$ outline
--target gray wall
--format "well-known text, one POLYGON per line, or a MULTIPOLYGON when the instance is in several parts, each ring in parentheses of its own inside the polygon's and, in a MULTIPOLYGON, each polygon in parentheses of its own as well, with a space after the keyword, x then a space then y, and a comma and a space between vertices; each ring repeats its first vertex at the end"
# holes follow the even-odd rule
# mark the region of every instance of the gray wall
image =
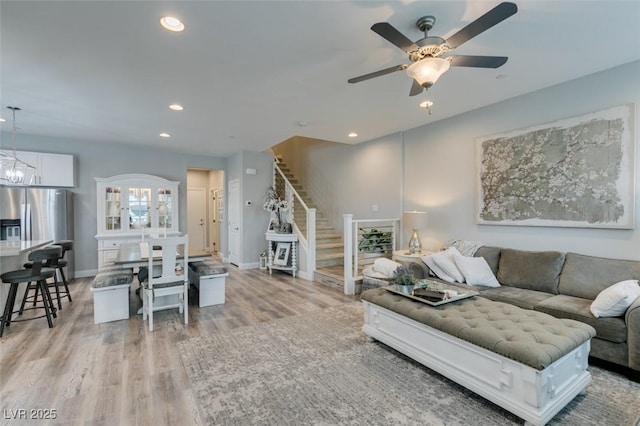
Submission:
MULTIPOLYGON (((619 105, 640 102, 640 60, 632 63, 578 79, 505 101, 426 126, 405 132, 405 208, 412 208, 414 204, 425 205, 429 213, 429 228, 421 232, 422 240, 433 248, 450 239, 465 239, 482 241, 488 244, 535 250, 555 249, 599 256, 640 260, 640 186, 636 181, 635 230, 476 225, 475 220, 476 173, 476 138, 589 113, 619 105)), ((640 168, 640 152, 636 136, 636 171, 640 168)))
MULTIPOLYGON (((74 196, 75 228, 74 226, 75 242, 74 253, 77 276, 90 276, 97 270, 96 209, 96 177, 109 177, 114 175, 130 173, 141 173, 154 175, 180 182, 179 201, 180 216, 179 230, 186 233, 186 207, 187 167, 221 169, 226 168, 226 159, 217 157, 197 156, 141 147, 134 147, 118 144, 99 144, 25 135, 21 134, 16 139, 17 150, 70 154, 75 155, 75 175, 76 187, 72 189, 74 196)), ((8 136, 4 134, 1 138, 6 142, 8 136)))
POLYGON ((402 135, 394 134, 370 142, 357 145, 351 145, 300 138, 294 138, 275 147, 276 154, 282 155, 283 160, 301 183, 324 216, 330 219, 333 226, 341 233, 343 226, 343 213, 353 214, 355 219, 379 219, 400 218, 402 211, 402 164, 402 135))
MULTIPOLYGON (((353 213, 355 218, 377 218, 400 217, 404 210, 428 210, 428 228, 419 232, 425 249, 437 249, 450 239, 478 240, 486 244, 534 250, 551 250, 571 251, 598 256, 640 260, 640 184, 636 182, 635 230, 627 230, 477 225, 475 221, 476 169, 475 138, 576 116, 623 104, 640 103, 640 60, 628 64, 508 100, 440 121, 355 146, 292 139, 275 148, 287 163, 302 162, 293 168, 318 206, 341 228, 343 213, 353 213), (374 204, 378 205, 378 212, 371 211, 374 204)), ((640 169, 640 144, 636 136, 636 170, 640 169)), ((407 241, 409 231, 404 230, 403 241, 407 241)), ((636 124, 640 110, 636 107, 636 124)))
MULTIPOLYGON (((262 208, 266 191, 272 185, 273 169, 273 155, 269 152, 254 152, 244 151, 229 158, 226 174, 226 183, 237 178, 240 183, 240 192, 239 196, 241 216, 239 220, 240 234, 240 268, 254 268, 258 266, 260 253, 267 250, 265 235, 269 219, 269 213, 262 208), (256 169, 256 175, 246 174, 246 169, 256 169), (247 206, 245 201, 251 201, 251 205, 247 206)), ((224 251, 224 257, 228 258, 227 244, 220 244, 224 251)), ((227 186, 224 191, 229 191, 227 186)))

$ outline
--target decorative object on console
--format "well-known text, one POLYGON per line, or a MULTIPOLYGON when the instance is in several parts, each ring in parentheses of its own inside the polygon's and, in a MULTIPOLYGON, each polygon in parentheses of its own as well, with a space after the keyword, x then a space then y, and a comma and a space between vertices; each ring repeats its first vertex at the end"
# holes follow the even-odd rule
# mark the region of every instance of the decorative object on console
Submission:
POLYGON ((287 201, 281 199, 274 188, 270 186, 265 195, 265 202, 263 206, 263 209, 272 213, 275 213, 277 223, 272 225, 270 221, 269 230, 273 230, 278 233, 292 233, 292 226, 283 217, 283 212, 289 210, 289 206, 287 201))
POLYGON ((495 225, 547 226, 634 229, 634 185, 635 105, 628 104, 581 116, 477 139, 478 172, 477 223, 495 225))
POLYGON ((409 253, 411 254, 422 253, 422 245, 419 237, 418 230, 426 227, 427 223, 427 213, 423 211, 405 211, 403 214, 403 222, 406 228, 412 228, 412 235, 409 241, 409 253))
POLYGON ((289 254, 291 246, 291 243, 285 242, 278 242, 277 246, 274 259, 273 258, 273 263, 277 265, 287 265, 289 260, 289 254))
POLYGON ((12 110, 12 116, 13 120, 12 127, 12 151, 11 153, 0 150, 0 183, 12 185, 29 185, 33 183, 36 175, 36 168, 33 166, 19 159, 16 154, 16 146, 15 142, 16 130, 16 111, 20 111, 21 107, 9 106, 7 108, 12 110))

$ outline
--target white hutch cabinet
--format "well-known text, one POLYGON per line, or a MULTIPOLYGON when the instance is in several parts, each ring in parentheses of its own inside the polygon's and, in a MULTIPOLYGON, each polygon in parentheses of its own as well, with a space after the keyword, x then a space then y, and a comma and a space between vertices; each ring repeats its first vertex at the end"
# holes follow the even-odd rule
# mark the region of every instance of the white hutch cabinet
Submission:
POLYGON ((179 182, 167 180, 157 176, 141 174, 125 174, 106 178, 96 178, 97 186, 97 215, 98 269, 102 268, 104 264, 114 260, 121 243, 142 241, 145 235, 158 234, 179 235, 178 194, 179 182))

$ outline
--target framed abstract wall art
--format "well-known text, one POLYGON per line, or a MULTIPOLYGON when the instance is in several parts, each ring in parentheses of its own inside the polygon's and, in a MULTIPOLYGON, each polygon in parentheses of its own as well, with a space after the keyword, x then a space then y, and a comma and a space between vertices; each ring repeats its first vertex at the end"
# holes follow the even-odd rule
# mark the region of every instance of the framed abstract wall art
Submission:
POLYGON ((501 134, 477 139, 477 224, 634 229, 635 161, 635 105, 628 104, 589 114, 501 134))

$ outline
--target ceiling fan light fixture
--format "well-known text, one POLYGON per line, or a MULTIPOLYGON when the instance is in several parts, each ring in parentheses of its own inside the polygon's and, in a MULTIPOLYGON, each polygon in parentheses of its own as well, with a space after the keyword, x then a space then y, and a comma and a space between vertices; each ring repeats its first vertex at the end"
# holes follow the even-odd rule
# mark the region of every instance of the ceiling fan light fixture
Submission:
POLYGON ((428 88, 432 86, 438 80, 440 76, 448 70, 450 66, 450 62, 444 59, 428 57, 412 64, 406 70, 408 75, 422 86, 428 88))

